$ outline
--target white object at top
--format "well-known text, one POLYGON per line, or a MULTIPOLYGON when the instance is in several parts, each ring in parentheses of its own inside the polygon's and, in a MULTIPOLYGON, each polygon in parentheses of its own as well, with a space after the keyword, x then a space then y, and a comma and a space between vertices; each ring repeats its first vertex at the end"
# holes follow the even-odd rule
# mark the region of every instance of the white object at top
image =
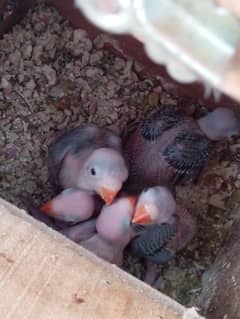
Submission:
POLYGON ((92 23, 101 28, 109 32, 118 33, 126 33, 131 34, 144 43, 146 52, 151 59, 156 62, 165 65, 170 75, 175 79, 181 82, 190 82, 201 79, 215 87, 220 87, 222 76, 228 67, 237 47, 240 43, 240 26, 239 21, 223 8, 216 6, 213 0, 202 0, 198 1, 192 0, 75 0, 76 6, 80 8, 92 23))

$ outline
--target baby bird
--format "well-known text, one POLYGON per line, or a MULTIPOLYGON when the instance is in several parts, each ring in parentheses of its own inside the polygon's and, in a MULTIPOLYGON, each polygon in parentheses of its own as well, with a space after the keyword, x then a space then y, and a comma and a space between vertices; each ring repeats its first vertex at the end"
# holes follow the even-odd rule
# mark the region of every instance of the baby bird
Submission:
POLYGON ((174 258, 177 252, 182 249, 191 241, 195 234, 196 230, 196 225, 195 221, 188 212, 181 206, 177 205, 171 192, 165 187, 159 186, 155 186, 141 193, 138 199, 132 223, 136 236, 130 244, 130 248, 133 253, 147 261, 147 268, 145 281, 152 285, 156 277, 155 272, 157 264, 163 264, 174 258))
POLYGON ((40 210, 44 213, 58 220, 61 220, 70 223, 76 223, 84 221, 92 217, 97 210, 100 209, 101 205, 96 197, 92 193, 78 189, 69 188, 65 190, 57 196, 51 200, 40 207, 40 210))
POLYGON ((28 197, 24 195, 20 195, 21 200, 24 207, 29 215, 33 217, 40 222, 57 231, 59 231, 67 227, 69 227, 69 224, 62 221, 55 220, 55 219, 45 214, 34 204, 33 203, 32 198, 28 197))
POLYGON ((73 240, 77 241, 82 246, 89 250, 101 258, 111 263, 122 266, 123 252, 124 249, 130 241, 132 237, 131 219, 133 217, 136 199, 135 197, 123 195, 114 201, 111 205, 103 207, 96 221, 96 233, 86 240, 81 240, 85 234, 85 230, 89 225, 84 228, 85 222, 65 230, 63 233, 73 240))
POLYGON ((79 188, 97 193, 107 204, 111 204, 115 197, 122 187, 128 176, 128 169, 122 154, 120 137, 110 130, 105 128, 100 128, 91 124, 78 127, 60 135, 49 147, 49 156, 48 158, 50 175, 55 182, 63 188, 79 188))
POLYGON ((131 224, 131 220, 133 216, 137 199, 137 197, 124 194, 120 194, 122 195, 117 199, 114 202, 111 206, 103 206, 102 210, 97 219, 96 228, 98 234, 105 239, 111 241, 125 241, 126 237, 128 242, 132 235, 131 224))
POLYGON ((209 113, 205 116, 197 120, 187 116, 180 115, 173 106, 166 105, 154 112, 147 118, 143 122, 134 132, 127 137, 124 152, 129 168, 129 177, 125 189, 127 192, 132 191, 140 191, 144 188, 148 188, 157 185, 164 185, 170 187, 179 184, 199 175, 206 162, 213 147, 213 142, 235 135, 240 134, 240 119, 239 114, 230 109, 220 107, 209 113))

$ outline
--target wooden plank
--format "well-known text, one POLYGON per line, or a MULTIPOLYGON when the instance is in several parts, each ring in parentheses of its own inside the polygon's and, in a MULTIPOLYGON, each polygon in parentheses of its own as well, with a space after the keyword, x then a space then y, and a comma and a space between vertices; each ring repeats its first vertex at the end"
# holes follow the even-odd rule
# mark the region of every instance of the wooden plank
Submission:
POLYGON ((187 309, 163 294, 159 293, 138 280, 112 265, 105 262, 46 226, 30 217, 23 211, 0 198, 0 318, 9 319, 83 319, 134 318, 183 319, 202 318, 192 309, 187 309))
POLYGON ((206 314, 208 318, 215 319, 223 318, 224 319, 235 319, 240 318, 240 302, 239 298, 240 292, 240 262, 239 264, 240 256, 240 219, 238 218, 230 229, 224 243, 223 247, 219 252, 214 263, 206 273, 204 274, 203 287, 199 300, 199 305, 206 314))

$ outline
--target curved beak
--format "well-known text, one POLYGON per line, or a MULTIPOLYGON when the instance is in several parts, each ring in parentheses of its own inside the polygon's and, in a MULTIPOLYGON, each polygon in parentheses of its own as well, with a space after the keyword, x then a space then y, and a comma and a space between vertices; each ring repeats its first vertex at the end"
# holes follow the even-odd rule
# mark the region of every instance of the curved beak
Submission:
POLYGON ((100 197, 104 200, 104 202, 108 205, 112 204, 113 201, 117 195, 118 191, 113 191, 107 188, 103 187, 101 187, 99 193, 100 197))
POLYGON ((151 223, 152 221, 151 215, 150 214, 147 209, 145 205, 140 205, 135 211, 132 221, 133 224, 139 224, 146 225, 151 223))
POLYGON ((50 216, 53 216, 53 208, 52 201, 50 201, 40 207, 40 211, 41 211, 46 214, 50 216))

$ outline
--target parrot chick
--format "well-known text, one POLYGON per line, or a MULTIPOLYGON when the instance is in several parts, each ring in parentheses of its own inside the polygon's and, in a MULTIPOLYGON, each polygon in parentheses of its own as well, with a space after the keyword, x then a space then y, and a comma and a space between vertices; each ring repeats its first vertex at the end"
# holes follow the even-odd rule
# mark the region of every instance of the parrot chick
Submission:
POLYGON ((93 216, 96 211, 97 205, 99 206, 97 199, 92 193, 78 189, 69 188, 65 190, 57 196, 51 200, 40 207, 40 210, 44 213, 58 220, 61 220, 70 223, 76 223, 84 221, 88 219, 93 216))
POLYGON ((169 187, 185 182, 193 178, 198 177, 208 159, 213 146, 214 142, 231 136, 240 134, 240 116, 235 111, 225 108, 218 108, 198 120, 182 115, 172 106, 166 105, 155 111, 141 123, 137 129, 127 137, 124 152, 129 168, 129 177, 125 188, 127 192, 132 191, 140 191, 144 188, 147 188, 158 185, 163 185, 169 187))
POLYGON ((20 195, 21 200, 25 207, 24 207, 29 215, 33 217, 40 222, 45 224, 49 227, 57 231, 59 231, 69 226, 68 224, 62 221, 55 220, 55 219, 45 214, 34 204, 33 203, 31 198, 23 195, 20 195))
POLYGON ((123 196, 114 201, 112 205, 103 207, 101 212, 97 219, 96 226, 97 233, 89 239, 84 241, 79 242, 81 245, 95 254, 101 258, 107 261, 115 264, 119 266, 122 266, 124 248, 127 246, 131 239, 133 234, 131 226, 131 220, 133 216, 136 200, 136 198, 131 196, 123 196))
POLYGON ((132 235, 131 226, 131 220, 133 216, 136 203, 138 197, 126 195, 122 195, 117 199, 109 206, 106 205, 102 207, 101 213, 99 215, 97 219, 96 225, 96 229, 99 235, 100 235, 105 239, 111 241, 121 241, 125 235, 129 240, 132 235))
POLYGON ((122 187, 128 176, 128 169, 122 154, 121 144, 121 140, 119 136, 109 129, 104 128, 100 128, 94 125, 84 125, 84 126, 73 129, 61 135, 50 145, 48 161, 50 174, 57 184, 64 188, 79 188, 97 193, 107 204, 111 204, 122 187))
MULTIPOLYGON (((165 187, 155 186, 141 193, 138 200, 132 222, 136 236, 130 244, 131 251, 140 258, 144 258, 147 262, 147 269, 145 279, 149 284, 153 284, 156 278, 156 269, 158 264, 164 264, 176 256, 176 253, 182 249, 191 241, 195 234, 196 230, 196 225, 195 221, 185 208, 179 205, 177 205, 173 196, 169 190, 165 187)), ((156 281, 154 285, 158 285, 156 281)))

